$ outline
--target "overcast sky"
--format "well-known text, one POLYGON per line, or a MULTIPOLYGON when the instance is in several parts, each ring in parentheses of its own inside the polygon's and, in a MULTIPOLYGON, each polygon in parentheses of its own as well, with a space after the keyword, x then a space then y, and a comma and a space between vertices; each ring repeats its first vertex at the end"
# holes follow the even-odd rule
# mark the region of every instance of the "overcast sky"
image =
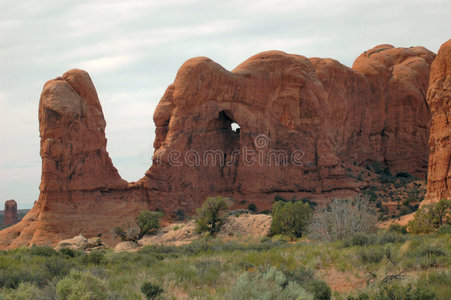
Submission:
POLYGON ((435 52, 443 42, 451 37, 451 1, 367 1, 363 0, 351 1, 272 1, 266 0, 248 1, 206 1, 184 0, 144 1, 88 1, 46 0, 34 1, 0 0, 0 210, 5 200, 16 199, 20 208, 30 208, 39 195, 41 160, 39 154, 38 106, 40 94, 44 83, 72 68, 80 68, 89 72, 97 89, 107 123, 106 133, 108 140, 107 150, 123 178, 129 181, 140 179, 151 164, 143 158, 143 153, 150 151, 154 138, 153 112, 167 86, 173 81, 177 71, 184 61, 194 56, 207 56, 230 70, 247 58, 259 52, 274 49, 306 56, 333 57, 349 67, 358 55, 377 44, 388 43, 402 47, 422 45, 435 52))

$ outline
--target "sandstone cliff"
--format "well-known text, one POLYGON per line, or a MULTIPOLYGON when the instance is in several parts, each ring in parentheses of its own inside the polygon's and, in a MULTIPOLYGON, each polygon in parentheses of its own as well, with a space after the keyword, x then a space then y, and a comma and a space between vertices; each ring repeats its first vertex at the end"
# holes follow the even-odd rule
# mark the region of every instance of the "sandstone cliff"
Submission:
POLYGON ((443 198, 447 199, 451 199, 451 40, 447 40, 441 47, 436 58, 432 64, 427 99, 429 106, 431 118, 431 132, 429 142, 430 150, 426 202, 438 201, 443 198))
POLYGON ((156 127, 155 152, 152 165, 140 182, 129 184, 121 179, 106 151, 105 122, 96 91, 87 72, 72 69, 61 77, 46 83, 40 99, 39 115, 41 139, 42 175, 39 199, 28 215, 19 224, 0 232, 0 248, 34 244, 54 244, 60 240, 82 234, 88 238, 101 233, 110 245, 119 241, 112 238, 112 227, 133 218, 142 209, 162 209, 169 216, 180 208, 191 214, 208 195, 233 196, 238 207, 245 200, 255 203, 261 209, 270 208, 275 195, 306 197, 324 204, 331 198, 354 195, 369 184, 345 172, 352 166, 366 171, 367 164, 376 162, 397 172, 404 171, 423 177, 427 169, 428 109, 425 100, 430 64, 434 57, 433 53, 421 47, 399 49, 383 44, 359 56, 352 69, 330 59, 308 58, 276 51, 263 52, 250 58, 230 72, 208 58, 201 57, 188 60, 180 69, 173 84, 168 87, 153 115, 156 127), (232 130, 231 123, 239 124, 240 130, 232 130))

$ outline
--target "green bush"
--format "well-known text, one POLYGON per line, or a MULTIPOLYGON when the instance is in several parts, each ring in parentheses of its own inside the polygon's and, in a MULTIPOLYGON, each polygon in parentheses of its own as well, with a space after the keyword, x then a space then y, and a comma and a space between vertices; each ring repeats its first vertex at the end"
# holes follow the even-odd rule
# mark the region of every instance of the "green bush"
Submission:
POLYGON ((140 230, 139 238, 141 239, 144 235, 157 233, 156 232, 157 230, 161 228, 160 221, 159 223, 160 219, 161 218, 165 215, 161 212, 159 211, 141 211, 141 212, 136 219, 136 222, 140 230))
POLYGON ((293 281, 288 281, 283 273, 272 266, 269 270, 261 272, 245 272, 239 276, 234 286, 230 290, 226 296, 226 299, 237 300, 246 299, 307 299, 313 299, 313 295, 310 294, 297 283, 293 281))
POLYGON ((52 247, 48 246, 39 246, 33 245, 33 246, 29 248, 29 252, 31 255, 38 256, 49 257, 58 255, 58 252, 53 249, 52 247))
POLYGON ((397 223, 392 223, 387 230, 389 231, 387 232, 393 232, 403 234, 407 234, 407 226, 404 226, 397 223))
POLYGON ((400 216, 401 216, 409 214, 413 212, 414 210, 413 211, 412 207, 408 206, 403 206, 400 208, 399 215, 400 216))
POLYGON ((82 263, 86 265, 91 264, 99 265, 104 263, 105 258, 105 252, 101 250, 96 250, 91 252, 90 252, 80 256, 80 261, 81 259, 82 263))
POLYGON ((142 284, 141 289, 142 293, 146 296, 147 299, 154 299, 164 292, 164 291, 160 286, 152 284, 151 282, 146 282, 142 284))
POLYGON ((386 252, 383 248, 377 247, 372 247, 370 248, 364 248, 360 249, 359 254, 360 260, 365 264, 379 263, 384 257, 386 252))
POLYGON ((313 270, 307 268, 303 266, 298 266, 292 271, 284 270, 284 274, 288 282, 295 282, 297 283, 308 292, 313 295, 313 299, 318 300, 329 300, 331 297, 331 290, 329 286, 323 281, 316 279, 313 270))
POLYGON ((218 196, 216 197, 209 197, 197 211, 196 224, 196 230, 198 233, 202 233, 206 232, 212 236, 219 232, 225 220, 224 212, 229 208, 230 199, 218 196))
POLYGON ((420 266, 425 269, 432 267, 437 267, 442 264, 444 264, 447 258, 447 254, 443 249, 438 246, 426 245, 422 245, 409 253, 410 256, 415 258, 420 266))
POLYGON ((272 221, 270 229, 270 235, 274 235, 278 234, 290 236, 295 237, 301 237, 305 232, 312 219, 312 211, 309 205, 300 201, 296 202, 287 202, 279 201, 274 204, 272 212, 272 221))
POLYGON ((107 288, 105 281, 89 273, 76 270, 71 270, 70 274, 61 280, 57 283, 56 288, 57 296, 62 299, 71 300, 89 300, 94 299, 99 300, 108 299, 107 288))
POLYGON ((451 225, 447 224, 445 224, 435 231, 435 234, 439 235, 444 234, 451 234, 451 225))
POLYGON ((64 256, 71 258, 82 255, 83 253, 82 251, 78 251, 65 247, 58 250, 58 252, 64 256))
POLYGON ((379 292, 375 295, 375 299, 386 300, 398 299, 401 300, 430 300, 437 299, 433 291, 429 289, 419 288, 415 287, 413 283, 405 283, 401 281, 397 280, 398 281, 393 281, 386 284, 382 284, 379 292))
POLYGON ((408 224, 408 228, 409 232, 418 234, 425 233, 430 233, 444 225, 451 223, 451 200, 441 199, 439 202, 426 205, 418 209, 414 216, 414 220, 410 221, 408 224))
POLYGON ((306 287, 305 287, 307 291, 311 293, 315 297, 312 299, 317 300, 330 300, 332 292, 330 287, 328 286, 326 282, 317 280, 310 282, 306 287))
POLYGON ((372 235, 366 234, 367 233, 363 233, 359 232, 361 233, 357 233, 352 237, 346 241, 345 240, 345 245, 348 246, 364 246, 372 244, 374 244, 374 239, 376 238, 372 235))
POLYGON ((146 234, 153 234, 157 232, 161 227, 160 220, 164 215, 161 211, 141 211, 141 213, 135 218, 136 226, 137 227, 128 225, 127 230, 120 226, 116 226, 113 230, 116 235, 123 241, 129 241, 136 242, 143 238, 146 234))
POLYGON ((248 210, 253 211, 251 212, 255 212, 257 211, 257 207, 254 203, 250 203, 248 206, 248 210))
POLYGON ((407 236, 391 231, 382 231, 377 234, 372 234, 358 233, 348 239, 344 240, 344 247, 377 245, 382 246, 387 244, 394 243, 402 243, 407 240, 407 236))
POLYGON ((17 289, 11 289, 7 291, 7 292, 2 299, 9 300, 25 300, 36 299, 40 299, 40 291, 37 287, 30 283, 20 283, 20 284, 17 289))

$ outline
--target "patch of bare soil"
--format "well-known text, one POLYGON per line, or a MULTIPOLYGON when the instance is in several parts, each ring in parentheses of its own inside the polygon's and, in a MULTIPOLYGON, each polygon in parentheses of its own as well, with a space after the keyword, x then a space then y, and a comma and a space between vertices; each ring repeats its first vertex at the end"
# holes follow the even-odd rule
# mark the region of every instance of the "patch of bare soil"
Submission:
POLYGON ((364 276, 347 273, 342 272, 333 268, 328 269, 324 269, 319 271, 319 277, 327 283, 333 291, 336 291, 341 293, 345 293, 354 291, 354 290, 363 288, 366 284, 366 280, 364 276))

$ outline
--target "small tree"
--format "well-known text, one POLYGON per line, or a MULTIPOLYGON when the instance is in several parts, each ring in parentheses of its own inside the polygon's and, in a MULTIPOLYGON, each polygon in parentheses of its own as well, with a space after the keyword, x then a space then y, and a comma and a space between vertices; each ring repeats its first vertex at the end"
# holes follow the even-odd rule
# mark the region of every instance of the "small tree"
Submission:
POLYGON ((197 211, 196 226, 196 231, 199 233, 207 232, 210 235, 214 236, 218 232, 219 232, 225 220, 224 213, 229 207, 230 198, 224 198, 220 196, 214 197, 209 197, 197 211))
POLYGON ((128 223, 126 229, 120 226, 116 226, 113 231, 123 241, 131 241, 136 243, 146 235, 149 234, 154 234, 157 230, 161 228, 159 221, 164 215, 162 212, 156 211, 141 211, 141 213, 135 218, 136 226, 132 226, 128 223))
POLYGON ((432 232, 447 223, 451 223, 451 200, 441 199, 439 202, 426 205, 423 206, 418 209, 414 216, 414 219, 408 223, 408 229, 410 232, 418 234, 423 233, 428 233, 432 232))
POLYGON ((315 215, 312 223, 309 228, 310 235, 314 238, 323 240, 332 241, 349 238, 353 236, 357 233, 368 233, 374 231, 377 220, 375 211, 370 204, 369 200, 364 197, 357 197, 353 199, 333 199, 331 203, 324 209, 315 215))
POLYGON ((451 200, 448 200, 442 199, 437 203, 435 204, 434 211, 435 223, 437 224, 436 228, 443 226, 445 221, 449 223, 450 222, 451 222, 450 218, 451 212, 451 200))
POLYGON ((312 216, 312 212, 310 207, 308 203, 303 203, 302 201, 292 202, 278 201, 273 205, 272 216, 272 221, 270 229, 270 235, 274 235, 278 234, 287 235, 293 237, 301 237, 304 232, 306 231, 307 227, 311 221, 312 216))

